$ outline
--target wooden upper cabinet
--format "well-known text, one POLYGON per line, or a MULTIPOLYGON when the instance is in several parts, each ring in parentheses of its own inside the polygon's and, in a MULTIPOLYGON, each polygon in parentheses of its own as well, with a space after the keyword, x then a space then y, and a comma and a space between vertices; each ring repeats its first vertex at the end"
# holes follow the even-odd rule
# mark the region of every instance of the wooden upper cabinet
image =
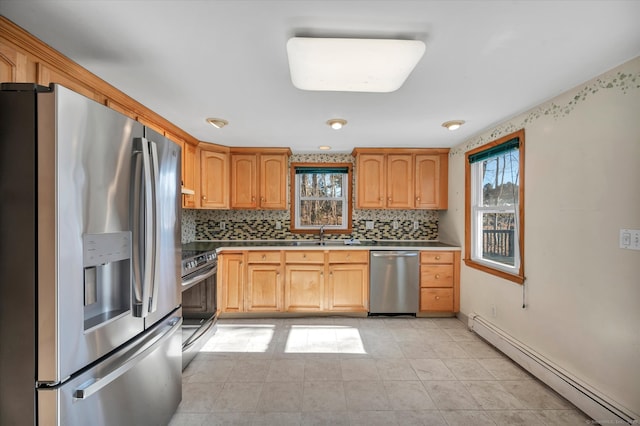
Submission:
POLYGON ((262 154, 260 157, 259 177, 260 199, 260 207, 264 209, 286 209, 287 176, 288 159, 286 154, 262 154))
POLYGON ((361 154, 357 156, 356 174, 357 184, 357 208, 383 208, 386 206, 385 175, 385 155, 381 154, 361 154))
POLYGON ((250 154, 231 154, 231 208, 257 208, 257 159, 256 155, 250 154))
POLYGON ((199 153, 200 165, 199 172, 200 182, 198 194, 199 198, 199 207, 210 209, 224 209, 229 207, 229 201, 228 154, 224 152, 212 151, 205 148, 198 148, 199 153))
POLYGON ((447 209, 448 205, 448 154, 437 154, 435 155, 416 155, 415 160, 415 204, 416 208, 432 209, 447 209))
POLYGON ((196 195, 195 197, 197 168, 196 167, 196 154, 197 150, 196 146, 183 142, 182 159, 182 188, 194 192, 194 194, 183 194, 183 208, 197 208, 196 195))
POLYGON ((388 208, 401 209, 410 209, 414 207, 414 199, 413 160, 412 154, 399 154, 397 155, 391 154, 386 157, 387 169, 387 189, 386 193, 387 199, 386 205, 388 208))
POLYGON ((241 152, 232 152, 231 157, 231 208, 238 209, 262 209, 285 210, 287 206, 287 176, 289 149, 273 149, 263 152, 248 152, 244 149, 236 149, 241 152))
POLYGON ((27 82, 28 64, 26 55, 20 53, 15 50, 0 44, 0 82, 27 82))
POLYGON ((356 177, 357 195, 356 204, 357 208, 420 209, 447 209, 448 149, 360 148, 356 148, 353 153, 356 158, 356 177))

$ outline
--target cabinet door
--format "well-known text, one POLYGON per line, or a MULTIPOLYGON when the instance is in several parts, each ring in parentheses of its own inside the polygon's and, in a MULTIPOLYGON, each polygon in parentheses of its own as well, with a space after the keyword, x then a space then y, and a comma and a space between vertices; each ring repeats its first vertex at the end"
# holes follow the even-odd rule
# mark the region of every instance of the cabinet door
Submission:
POLYGON ((369 292, 368 265, 356 264, 329 264, 328 295, 328 311, 368 312, 369 304, 369 292))
POLYGON ((287 199, 286 195, 287 189, 287 179, 288 159, 286 155, 275 154, 271 155, 260 154, 259 178, 260 194, 260 207, 264 209, 278 209, 285 210, 287 207, 287 199))
POLYGON ((253 154, 231 154, 231 208, 255 208, 258 206, 257 199, 257 157, 253 154))
POLYGON ((299 312, 322 311, 324 307, 324 264, 287 264, 285 269, 286 273, 285 282, 284 307, 285 311, 295 311, 299 312))
POLYGON ((448 187, 447 183, 448 177, 448 158, 446 154, 438 155, 416 155, 415 166, 415 188, 416 208, 435 209, 447 209, 447 195, 448 187))
POLYGON ((412 209, 414 205, 413 158, 411 154, 389 154, 386 159, 387 177, 386 205, 388 208, 407 209, 412 209))
POLYGON ((246 310, 248 312, 262 311, 273 312, 277 312, 281 310, 282 288, 281 281, 280 264, 248 264, 247 271, 246 310))
POLYGON ((27 76, 27 59, 26 55, 22 54, 7 46, 0 45, 0 82, 24 82, 28 81, 27 76))
MULTIPOLYGON (((196 146, 183 142, 182 161, 182 185, 184 189, 196 191, 196 146)), ((183 194, 183 208, 196 208, 196 199, 195 194, 183 194)))
POLYGON ((358 208, 384 208, 386 204, 385 201, 385 158, 384 154, 359 154, 357 157, 357 167, 356 171, 357 183, 357 197, 356 204, 358 208))
POLYGON ((228 172, 228 157, 226 153, 210 151, 202 149, 200 152, 200 207, 212 209, 221 208, 228 208, 228 172))
POLYGON ((244 312, 244 266, 243 255, 240 253, 222 253, 219 259, 219 271, 217 275, 218 283, 219 309, 223 312, 244 312))

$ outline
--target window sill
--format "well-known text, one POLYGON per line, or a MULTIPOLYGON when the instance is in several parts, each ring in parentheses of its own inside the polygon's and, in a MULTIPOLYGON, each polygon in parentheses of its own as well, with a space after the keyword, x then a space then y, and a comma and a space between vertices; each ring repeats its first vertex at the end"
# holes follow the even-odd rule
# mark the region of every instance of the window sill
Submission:
POLYGON ((464 259, 465 265, 467 266, 507 280, 520 284, 524 284, 524 275, 517 275, 493 268, 477 262, 470 259, 464 259))

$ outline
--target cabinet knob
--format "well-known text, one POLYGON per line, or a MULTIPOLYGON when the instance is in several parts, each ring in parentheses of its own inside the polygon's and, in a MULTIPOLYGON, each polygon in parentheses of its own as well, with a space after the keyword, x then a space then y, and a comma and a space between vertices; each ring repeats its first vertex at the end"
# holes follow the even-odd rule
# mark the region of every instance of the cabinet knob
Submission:
POLYGON ((436 279, 439 279, 440 277, 439 273, 438 275, 437 273, 435 276, 436 279))
POLYGON ((388 201, 392 202, 390 201, 392 201, 392 197, 388 197, 388 201))
POLYGON ((255 201, 255 196, 252 196, 251 199, 251 201, 255 201))
POLYGON ((263 201, 265 201, 265 197, 261 197, 261 201, 265 202, 263 201))
POLYGON ((436 296, 435 299, 438 300, 440 299, 440 296, 436 296))
POLYGON ((202 198, 201 196, 202 200, 206 200, 207 199, 206 196, 202 196, 202 198))
POLYGON ((307 257, 306 252, 304 255, 303 253, 303 258, 306 258, 307 257))
POLYGON ((262 260, 266 260, 266 255, 263 254, 262 256, 262 260))
POLYGON ((436 255, 435 258, 435 260, 440 260, 441 256, 440 258, 440 255, 436 255))
POLYGON ((420 197, 416 197, 416 201, 420 201, 420 197))

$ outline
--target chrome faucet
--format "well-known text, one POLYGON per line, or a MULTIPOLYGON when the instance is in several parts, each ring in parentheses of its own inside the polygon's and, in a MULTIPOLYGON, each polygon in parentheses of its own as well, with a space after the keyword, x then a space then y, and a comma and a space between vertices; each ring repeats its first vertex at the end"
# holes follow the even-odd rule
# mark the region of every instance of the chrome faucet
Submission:
POLYGON ((325 225, 322 225, 319 230, 319 234, 320 242, 321 245, 324 244, 324 229, 325 225))

